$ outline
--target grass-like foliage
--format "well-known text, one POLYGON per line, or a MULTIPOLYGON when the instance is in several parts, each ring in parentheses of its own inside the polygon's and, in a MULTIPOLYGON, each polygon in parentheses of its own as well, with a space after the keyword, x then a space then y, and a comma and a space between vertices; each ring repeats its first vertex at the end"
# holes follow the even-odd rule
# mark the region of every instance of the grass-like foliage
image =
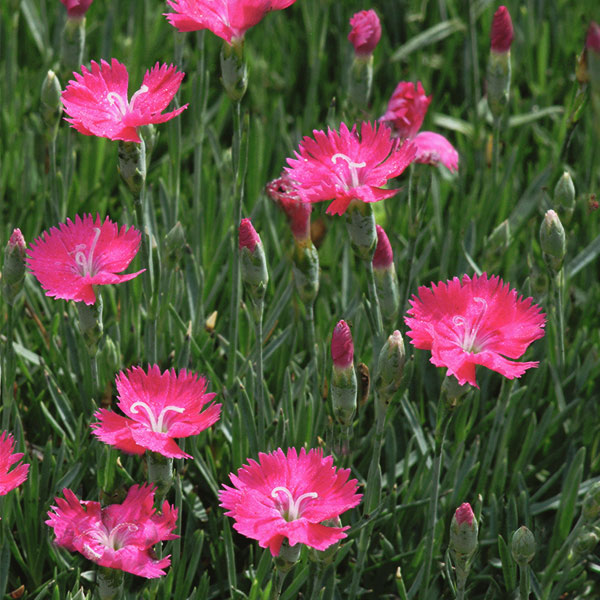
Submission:
MULTIPOLYGON (((0 10, 0 244, 4 255, 0 302, 1 432, 8 432, 0 448, 0 598, 286 599, 400 598, 409 599, 600 598, 600 363, 598 190, 600 186, 600 52, 581 61, 589 22, 600 19, 596 0, 506 1, 515 31, 509 56, 513 74, 507 103, 502 88, 503 57, 490 59, 490 28, 497 5, 487 0, 375 0, 368 6, 353 0, 282 0, 245 34, 243 53, 207 30, 179 33, 162 14, 174 10, 161 0, 94 0, 83 22, 71 22, 59 0, 1 0, 0 10), (390 157, 390 132, 379 122, 399 81, 420 82, 430 105, 423 122, 406 131, 407 144, 437 143, 450 167, 413 163, 414 150, 390 157), (67 102, 75 129, 64 120, 59 96, 82 67, 71 60, 85 30, 83 65, 95 72, 115 58, 129 77, 129 105, 96 87, 97 103, 81 110, 74 83, 67 102), (352 14, 373 7, 380 18, 382 35, 371 59, 356 63, 348 36, 352 14), (280 177, 289 157, 298 178, 271 186, 271 196, 312 200, 311 239, 302 223, 292 231, 280 206, 265 192, 266 183, 280 177), (85 121, 104 102, 120 113, 106 138, 85 121), (373 264, 368 226, 382 226, 394 255, 382 245, 373 264), (387 340, 406 347, 401 382, 387 340), (22 251, 12 235, 16 227, 24 234, 29 267, 21 283, 22 251), (386 140, 385 157, 365 148, 368 137, 386 140), (240 218, 250 218, 252 231, 238 243, 240 218), (348 130, 366 120, 360 145, 348 130), (331 341, 335 326, 343 332, 332 360, 331 341), (118 519, 105 536, 99 520, 118 519), (341 198, 327 214, 337 186, 341 198), (371 96, 364 83, 372 67, 371 96), (473 290, 453 297, 467 282, 473 290), (112 554, 98 559, 107 543, 112 554)), ((286 210, 306 220, 302 206, 286 210)))

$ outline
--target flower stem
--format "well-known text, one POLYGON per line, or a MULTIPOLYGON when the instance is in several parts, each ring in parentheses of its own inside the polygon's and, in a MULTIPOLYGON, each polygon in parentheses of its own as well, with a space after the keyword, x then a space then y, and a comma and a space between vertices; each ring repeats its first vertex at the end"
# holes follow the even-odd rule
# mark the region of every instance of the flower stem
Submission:
MULTIPOLYGON (((383 333, 383 324, 379 300, 376 291, 372 261, 368 260, 369 261, 364 261, 367 273, 368 293, 370 301, 374 311, 375 325, 374 337, 380 338, 383 333)), ((373 349, 375 356, 379 351, 379 347, 373 349)))
POLYGON ((529 567, 527 562, 523 563, 519 563, 519 572, 520 576, 519 587, 520 600, 528 600, 530 593, 530 586, 529 567))
POLYGON ((420 599, 425 600, 430 586, 430 579, 433 556, 435 537, 435 527, 437 520, 437 511, 439 496, 439 487, 443 448, 447 432, 451 417, 451 413, 447 413, 442 407, 441 401, 437 411, 442 410, 445 414, 438 418, 438 427, 436 427, 435 450, 432 473, 430 498, 428 510, 428 534, 426 540, 424 575, 422 581, 420 599), (441 435, 438 434, 441 428, 441 435))
POLYGON ((6 303, 7 313, 6 341, 4 345, 2 371, 1 375, 2 385, 2 430, 8 430, 9 428, 11 415, 13 406, 13 391, 12 389, 15 377, 15 370, 14 337, 14 320, 13 307, 10 303, 6 303))
POLYGON ((99 594, 100 600, 120 600, 123 596, 123 571, 102 566, 98 568, 97 575, 98 592, 99 594))
POLYGON ((499 157, 499 146, 500 124, 500 117, 494 118, 492 140, 492 181, 494 196, 497 194, 499 182, 498 181, 499 157))
POLYGON ((558 367, 560 373, 565 365, 564 323, 564 307, 563 303, 564 293, 564 268, 561 268, 552 279, 555 290, 556 302, 555 308, 558 331, 558 367))
POLYGON ((263 302, 261 299, 257 312, 259 313, 255 321, 256 330, 257 363, 256 386, 256 398, 259 411, 258 420, 258 429, 259 445, 265 446, 265 427, 267 420, 266 408, 265 404, 263 378, 264 380, 263 359, 263 302))
POLYGON ((311 357, 311 361, 313 372, 313 396, 314 394, 313 404, 315 411, 315 415, 319 415, 319 409, 321 405, 320 398, 320 382, 318 364, 318 347, 316 343, 314 311, 314 303, 308 303, 306 306, 308 327, 307 332, 309 350, 311 357))
POLYGON ((56 132, 55 132, 48 144, 50 169, 50 192, 51 202, 54 212, 54 217, 57 221, 62 222, 60 201, 58 193, 56 159, 56 132))

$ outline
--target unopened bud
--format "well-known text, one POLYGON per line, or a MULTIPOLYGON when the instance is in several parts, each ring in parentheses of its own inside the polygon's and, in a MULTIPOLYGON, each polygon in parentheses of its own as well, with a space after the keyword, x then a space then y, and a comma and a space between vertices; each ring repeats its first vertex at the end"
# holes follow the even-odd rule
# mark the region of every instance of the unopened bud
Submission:
POLYGON ((243 38, 239 39, 233 38, 231 44, 224 42, 220 54, 221 71, 222 75, 221 79, 226 92, 230 99, 235 102, 240 102, 246 92, 248 80, 247 67, 244 57, 244 42, 243 38))
POLYGON ((5 249, 4 260, 2 274, 2 290, 5 300, 9 305, 13 305, 23 287, 24 276, 26 270, 25 259, 26 243, 19 228, 13 230, 5 249))
POLYGON ((43 122, 45 126, 44 135, 47 141, 55 139, 62 110, 61 93, 60 83, 54 71, 49 70, 42 84, 41 93, 41 114, 43 122))
POLYGON ((167 262, 172 266, 176 265, 180 261, 186 244, 185 237, 185 233, 179 220, 172 229, 167 234, 164 238, 167 262))
POLYGON ((568 172, 564 172, 564 173, 557 183, 554 190, 554 209, 562 211, 563 219, 567 225, 570 222, 575 208, 575 188, 571 177, 568 172))
POLYGON ((584 526, 584 527, 577 537, 573 545, 573 551, 579 555, 584 556, 592 552, 595 548, 600 540, 600 528, 596 526, 584 526))
POLYGON ((511 18, 507 8, 501 5, 494 15, 491 32, 491 47, 487 72, 487 97, 490 110, 495 120, 500 117, 509 99, 511 73, 510 48, 514 35, 511 18))
POLYGON ((534 535, 526 526, 522 526, 514 532, 511 542, 511 550, 514 560, 520 565, 524 565, 530 562, 534 558, 536 550, 536 544, 534 535))
POLYGON ((464 569, 469 560, 472 556, 477 548, 478 542, 477 538, 478 534, 478 524, 471 507, 469 503, 464 503, 455 511, 450 528, 450 549, 457 562, 464 569))
POLYGON ((352 200, 346 212, 346 226, 350 237, 352 249, 359 258, 365 261, 371 261, 373 257, 376 245, 377 239, 375 220, 372 207, 370 203, 361 202, 356 200, 352 200))
POLYGON ((508 10, 505 6, 500 6, 494 14, 490 35, 490 46, 492 51, 498 53, 505 53, 509 51, 514 37, 514 31, 510 14, 508 10))
POLYGON ((403 338, 400 331, 396 330, 388 338, 382 347, 379 357, 379 371, 378 390, 379 394, 387 404, 393 395, 400 387, 404 374, 404 368, 406 361, 406 353, 403 338))
POLYGON ((357 382, 355 370, 353 366, 353 355, 354 351, 353 342, 349 327, 345 321, 340 320, 334 329, 332 338, 331 351, 333 362, 333 369, 331 383, 331 393, 333 412, 338 422, 344 426, 349 426, 352 422, 357 406, 357 382))
POLYGON ((381 26, 380 21, 375 11, 371 9, 369 10, 363 10, 356 13, 350 19, 351 30, 348 36, 348 40, 352 43, 356 55, 361 56, 367 56, 372 54, 381 37, 381 26))
POLYGON ((556 271, 560 270, 566 251, 566 238, 564 229, 560 220, 557 214, 554 210, 548 210, 546 213, 540 229, 540 244, 546 261, 552 270, 556 271))
POLYGON ((446 376, 442 384, 442 393, 444 402, 448 410, 452 410, 457 407, 462 397, 464 396, 472 389, 470 385, 464 384, 463 385, 459 384, 458 379, 454 376, 446 376))
POLYGON ((61 2, 66 8, 68 17, 74 19, 83 17, 91 5, 93 0, 61 0, 61 2))
POLYGON ((252 302, 255 314, 255 318, 259 318, 262 314, 264 298, 266 291, 269 278, 267 268, 265 256, 261 240, 249 219, 246 218, 241 221, 239 229, 239 246, 241 262, 240 268, 242 281, 248 295, 252 302))
POLYGON ((400 302, 398 281, 394 264, 392 249, 388 238, 385 232, 381 226, 377 225, 376 230, 378 240, 372 262, 373 266, 376 291, 379 300, 382 316, 389 321, 394 321, 398 311, 400 302))
POLYGON ((114 341, 110 336, 106 336, 103 347, 101 351, 102 359, 102 363, 108 366, 110 372, 117 372, 121 366, 121 359, 119 351, 114 341))
POLYGON ((597 482, 590 487, 584 497, 582 508, 582 516, 585 522, 595 522, 600 516, 600 482, 597 482))

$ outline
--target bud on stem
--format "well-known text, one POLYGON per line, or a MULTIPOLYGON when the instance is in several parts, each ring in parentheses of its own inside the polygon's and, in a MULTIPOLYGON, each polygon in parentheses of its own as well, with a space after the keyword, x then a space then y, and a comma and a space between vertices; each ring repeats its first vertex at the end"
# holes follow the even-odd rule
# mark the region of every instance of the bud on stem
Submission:
POLYGON ((247 66, 244 57, 244 38, 239 39, 233 38, 231 44, 224 42, 220 54, 220 60, 222 77, 221 79, 226 92, 230 99, 234 102, 240 102, 246 92, 248 81, 247 66))

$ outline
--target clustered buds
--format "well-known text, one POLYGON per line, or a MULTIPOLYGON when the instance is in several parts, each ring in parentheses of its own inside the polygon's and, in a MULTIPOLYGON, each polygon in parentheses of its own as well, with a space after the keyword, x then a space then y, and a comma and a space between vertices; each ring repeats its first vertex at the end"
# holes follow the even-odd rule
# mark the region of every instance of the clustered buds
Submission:
POLYGON ((26 246, 24 238, 19 228, 13 230, 5 249, 3 269, 2 272, 2 290, 5 300, 9 305, 13 305, 22 289, 26 267, 25 266, 25 256, 26 246))
POLYGON ((349 98, 356 108, 363 109, 367 107, 371 93, 373 74, 373 52, 381 36, 381 24, 375 11, 371 9, 358 12, 350 19, 351 30, 347 38, 352 44, 355 52, 350 71, 349 88, 349 98))
POLYGON ((386 319, 391 322, 394 321, 398 311, 400 302, 398 281, 393 260, 393 254, 390 242, 382 226, 376 225, 377 243, 372 262, 374 273, 376 292, 379 299, 382 315, 386 319))
POLYGON ((354 349, 352 337, 349 326, 344 320, 340 320, 335 327, 332 335, 331 352, 333 363, 333 370, 331 384, 331 396, 334 415, 340 424, 348 427, 352 422, 357 405, 357 381, 353 363, 354 349))
POLYGON ((540 232, 540 245, 546 262, 550 269, 556 272, 561 268, 566 251, 566 240, 565 231, 561 222, 556 212, 552 209, 547 211, 541 225, 540 232))
POLYGON ((512 21, 508 9, 504 6, 500 6, 494 15, 490 35, 491 41, 487 75, 487 95, 489 108, 494 118, 499 119, 509 99, 511 72, 510 49, 514 36, 512 21))
POLYGON ((265 256, 261 240, 249 219, 246 218, 241 221, 239 229, 239 248, 241 256, 241 278, 247 293, 251 301, 255 314, 255 319, 262 316, 264 298, 269 278, 267 269, 265 256))

